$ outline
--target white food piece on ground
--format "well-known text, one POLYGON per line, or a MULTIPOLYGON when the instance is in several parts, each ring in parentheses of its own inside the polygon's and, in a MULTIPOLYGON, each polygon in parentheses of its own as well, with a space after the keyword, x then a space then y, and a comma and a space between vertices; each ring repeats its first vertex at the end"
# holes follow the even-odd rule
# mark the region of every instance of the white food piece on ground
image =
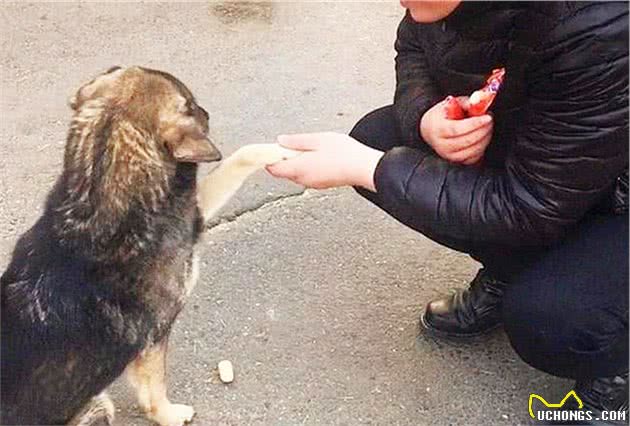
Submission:
POLYGON ((224 360, 218 363, 218 367, 220 380, 224 383, 231 383, 234 379, 234 374, 233 367, 232 363, 228 360, 224 360))

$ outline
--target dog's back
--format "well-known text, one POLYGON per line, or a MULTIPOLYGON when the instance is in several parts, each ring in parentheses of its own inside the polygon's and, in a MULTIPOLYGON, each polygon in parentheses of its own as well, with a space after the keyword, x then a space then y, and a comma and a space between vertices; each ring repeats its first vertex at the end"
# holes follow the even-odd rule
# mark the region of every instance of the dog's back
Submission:
POLYGON ((196 200, 196 155, 206 161, 220 158, 207 139, 207 113, 199 108, 186 88, 173 78, 160 72, 135 68, 125 73, 114 69, 84 86, 73 100, 75 113, 66 148, 63 172, 48 198, 44 213, 35 225, 17 242, 10 265, 1 277, 1 334, 2 338, 0 424, 65 424, 90 400, 106 388, 144 348, 161 340, 182 308, 187 291, 186 280, 192 267, 194 244, 203 226, 196 200))
MULTIPOLYGON (((103 389, 117 377, 138 350, 139 342, 127 341, 108 325, 115 316, 117 308, 112 302, 114 296, 110 287, 94 278, 94 264, 63 252, 51 239, 44 241, 46 225, 41 221, 20 239, 16 247, 13 261, 1 278, 2 292, 2 380, 1 384, 2 424, 65 424, 95 393, 98 388, 103 389)), ((129 310, 124 314, 129 322, 129 310)), ((143 321, 135 321, 141 326, 143 321)))
POLYGON ((133 358, 151 342, 159 341, 183 306, 185 287, 181 273, 192 259, 192 249, 197 232, 189 221, 183 220, 163 231, 154 249, 126 264, 91 259, 60 245, 56 237, 51 234, 49 216, 45 215, 19 241, 15 248, 12 262, 1 278, 2 316, 2 389, 1 400, 2 424, 64 424, 91 398, 118 377, 133 358))

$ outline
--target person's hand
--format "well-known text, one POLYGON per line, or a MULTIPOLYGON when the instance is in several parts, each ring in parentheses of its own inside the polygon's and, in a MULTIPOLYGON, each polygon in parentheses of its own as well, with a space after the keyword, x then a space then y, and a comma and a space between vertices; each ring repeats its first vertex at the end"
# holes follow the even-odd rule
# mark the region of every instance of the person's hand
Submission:
MULTIPOLYGON (((446 116, 443 103, 439 102, 426 112, 421 119, 420 126, 420 132, 422 137, 434 150, 439 156, 449 161, 466 165, 472 165, 477 163, 481 160, 492 137, 493 129, 492 116, 486 114, 481 116, 466 118, 459 120, 448 120, 446 116)), ((467 97, 457 97, 458 100, 464 109, 467 109, 467 97)))
POLYGON ((344 134, 329 132, 319 133, 284 135, 278 136, 278 143, 287 148, 304 152, 297 157, 279 162, 267 167, 267 169, 273 176, 288 179, 294 182, 310 188, 321 189, 347 185, 363 187, 375 192, 374 179, 374 172, 383 152, 371 148, 344 134))

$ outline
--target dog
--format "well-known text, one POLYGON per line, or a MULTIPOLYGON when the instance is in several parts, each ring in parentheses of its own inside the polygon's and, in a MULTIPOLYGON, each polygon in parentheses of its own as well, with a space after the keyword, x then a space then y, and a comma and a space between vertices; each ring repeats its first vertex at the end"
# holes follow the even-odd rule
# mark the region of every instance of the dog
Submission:
POLYGON ((238 150, 197 183, 198 163, 220 161, 222 155, 208 137, 209 116, 182 82, 165 72, 139 67, 113 67, 80 88, 70 102, 73 114, 65 149, 63 171, 49 194, 41 217, 17 242, 9 265, 1 277, 1 391, 0 424, 67 424, 71 425, 112 424, 115 409, 105 389, 124 372, 137 394, 139 406, 151 420, 162 426, 179 426, 192 420, 194 413, 192 406, 171 403, 167 397, 165 364, 169 333, 199 275, 195 248, 206 223, 257 169, 297 154, 276 144, 247 145, 238 150))

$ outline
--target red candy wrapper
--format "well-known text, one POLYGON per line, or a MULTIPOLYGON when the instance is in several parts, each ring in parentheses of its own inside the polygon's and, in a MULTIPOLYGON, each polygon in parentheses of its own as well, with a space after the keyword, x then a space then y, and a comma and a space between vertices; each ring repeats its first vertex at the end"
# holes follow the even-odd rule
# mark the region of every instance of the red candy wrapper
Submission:
POLYGON ((457 120, 462 119, 466 117, 466 113, 456 98, 452 96, 448 96, 444 101, 444 106, 447 118, 453 120, 457 120))
POLYGON ((455 97, 449 96, 444 100, 445 111, 447 119, 457 120, 469 117, 482 115, 486 113, 492 104, 503 82, 505 72, 504 68, 494 69, 488 78, 485 86, 471 94, 469 98, 469 105, 468 110, 464 110, 455 97))

